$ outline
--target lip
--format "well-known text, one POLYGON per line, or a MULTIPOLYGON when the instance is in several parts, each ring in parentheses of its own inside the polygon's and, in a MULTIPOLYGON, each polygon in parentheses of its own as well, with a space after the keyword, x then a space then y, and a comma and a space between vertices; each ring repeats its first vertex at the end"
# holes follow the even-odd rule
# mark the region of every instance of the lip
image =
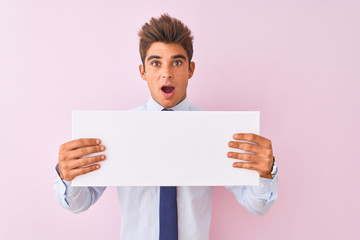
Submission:
POLYGON ((162 85, 160 89, 163 94, 165 98, 170 98, 172 97, 174 93, 176 88, 174 86, 167 84, 163 84, 165 85, 162 85), (172 87, 174 88, 172 92, 170 93, 166 93, 161 89, 164 87, 172 87))

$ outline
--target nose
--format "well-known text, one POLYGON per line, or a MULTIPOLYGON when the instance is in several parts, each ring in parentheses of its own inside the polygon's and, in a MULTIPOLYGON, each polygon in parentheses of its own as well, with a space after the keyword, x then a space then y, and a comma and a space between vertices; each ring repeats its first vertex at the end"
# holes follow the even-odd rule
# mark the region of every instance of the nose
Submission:
POLYGON ((172 74, 169 68, 170 67, 165 67, 163 72, 162 73, 162 78, 167 79, 171 79, 172 78, 172 74))

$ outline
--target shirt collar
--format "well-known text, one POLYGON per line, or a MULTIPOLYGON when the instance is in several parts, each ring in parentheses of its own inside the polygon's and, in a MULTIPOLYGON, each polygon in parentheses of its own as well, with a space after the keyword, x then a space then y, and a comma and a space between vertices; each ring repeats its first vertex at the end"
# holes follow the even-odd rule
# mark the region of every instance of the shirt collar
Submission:
MULTIPOLYGON (((150 96, 150 97, 147 103, 146 104, 147 109, 150 111, 161 111, 164 107, 162 106, 158 103, 150 96)), ((173 107, 170 108, 174 110, 175 111, 189 111, 190 109, 190 104, 186 96, 185 99, 181 102, 173 107)))

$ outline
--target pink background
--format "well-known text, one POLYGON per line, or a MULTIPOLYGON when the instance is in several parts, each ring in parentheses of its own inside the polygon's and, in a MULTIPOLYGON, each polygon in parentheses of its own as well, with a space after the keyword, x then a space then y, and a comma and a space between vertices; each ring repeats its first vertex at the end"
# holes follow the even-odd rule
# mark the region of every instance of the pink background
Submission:
POLYGON ((71 139, 71 110, 126 110, 146 102, 149 96, 147 86, 138 73, 139 58, 137 30, 153 16, 166 12, 182 20, 193 31, 196 68, 194 77, 190 80, 188 95, 192 103, 207 110, 261 110, 261 134, 272 140, 274 152, 279 161, 279 197, 268 214, 261 217, 253 216, 237 203, 232 195, 222 187, 216 188, 213 198, 213 212, 211 226, 211 239, 358 239, 359 189, 357 182, 360 165, 358 158, 360 102, 356 95, 360 88, 360 52, 359 41, 360 5, 358 1, 192 1, 175 1, 170 3, 158 1, 9 1, 0 2, 0 153, 1 158, 0 181, 2 185, 0 199, 0 239, 118 239, 121 221, 115 188, 109 188, 97 204, 85 213, 75 215, 61 208, 54 196, 53 185, 59 145, 71 139))

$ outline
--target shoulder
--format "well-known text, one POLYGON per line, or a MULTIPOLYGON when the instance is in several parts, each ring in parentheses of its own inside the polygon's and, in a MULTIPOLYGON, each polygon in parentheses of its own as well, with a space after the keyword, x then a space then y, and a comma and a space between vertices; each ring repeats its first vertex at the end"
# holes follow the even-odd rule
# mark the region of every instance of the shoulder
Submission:
POLYGON ((189 106, 189 111, 205 111, 205 110, 190 103, 189 106))
POLYGON ((129 111, 145 111, 146 109, 146 104, 142 104, 144 105, 140 105, 133 108, 129 109, 129 111))

